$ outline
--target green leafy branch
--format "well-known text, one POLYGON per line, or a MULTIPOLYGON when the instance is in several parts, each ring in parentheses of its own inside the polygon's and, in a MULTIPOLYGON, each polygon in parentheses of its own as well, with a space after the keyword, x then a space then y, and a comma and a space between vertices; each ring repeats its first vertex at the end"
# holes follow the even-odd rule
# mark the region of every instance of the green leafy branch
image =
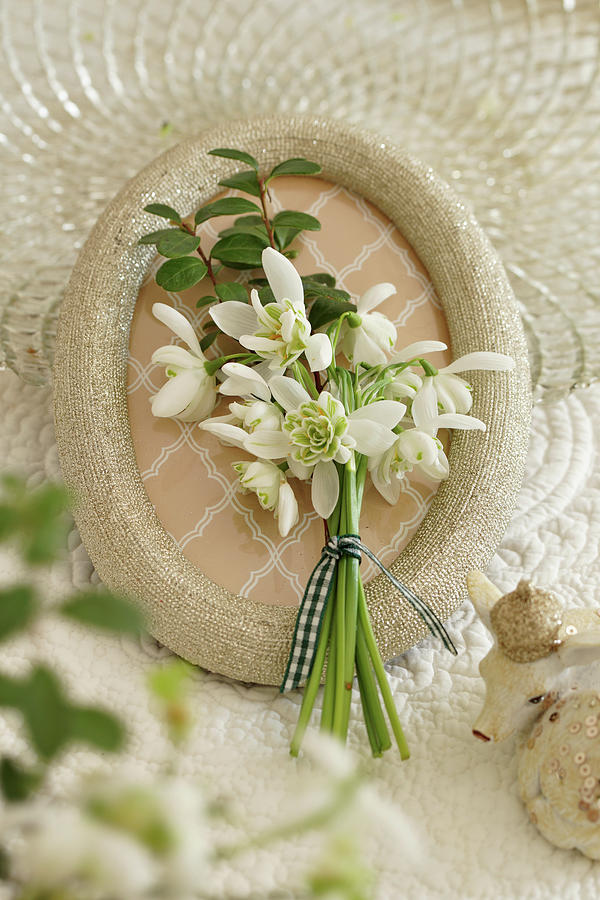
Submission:
MULTIPOLYGON (((124 745, 125 728, 115 716, 100 708, 80 705, 70 700, 59 678, 49 667, 35 663, 25 676, 14 676, 0 671, 0 706, 16 710, 20 715, 37 762, 29 767, 6 755, 0 759, 0 787, 7 802, 21 801, 41 784, 49 763, 70 744, 82 742, 104 751, 116 752, 124 745)), ((23 480, 6 474, 0 481, 0 542, 11 542, 16 545, 25 564, 37 566, 50 563, 57 558, 64 544, 70 520, 68 515, 69 495, 60 484, 48 483, 30 491, 23 480)), ((79 592, 51 607, 50 611, 57 616, 114 633, 134 635, 139 633, 143 625, 141 613, 127 600, 104 589, 79 592)), ((0 643, 12 638, 33 626, 46 612, 34 584, 14 584, 0 590, 0 643)))

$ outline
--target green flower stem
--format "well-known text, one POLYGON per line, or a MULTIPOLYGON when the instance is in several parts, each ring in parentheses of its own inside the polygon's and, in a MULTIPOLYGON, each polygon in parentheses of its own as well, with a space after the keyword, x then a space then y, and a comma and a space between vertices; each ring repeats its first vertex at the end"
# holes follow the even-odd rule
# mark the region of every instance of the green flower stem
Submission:
POLYGON ((299 717, 290 746, 290 752, 291 756, 297 756, 313 709, 317 693, 320 685, 331 628, 333 613, 333 603, 328 603, 324 613, 319 639, 312 669, 304 691, 299 717))
POLYGON ((363 715, 367 733, 373 756, 380 757, 384 754, 373 720, 361 671, 357 665, 357 677, 363 715))
POLYGON ((306 368, 300 363, 296 361, 293 365, 293 370, 295 378, 305 389, 309 393, 313 400, 317 400, 319 396, 317 389, 314 382, 306 368))
POLYGON ((383 712, 379 695, 363 630, 359 621, 357 631, 356 666, 363 706, 368 707, 372 723, 377 735, 378 741, 382 751, 389 749, 392 743, 390 737, 386 721, 383 712))
MULTIPOLYGON (((343 718, 342 717, 344 739, 347 733, 352 697, 352 688, 354 676, 357 625, 358 583, 360 579, 359 560, 351 557, 345 557, 345 628, 344 673, 343 718)), ((343 486, 345 496, 346 512, 346 532, 358 534, 359 520, 359 511, 356 500, 356 478, 354 455, 345 467, 343 486)))
POLYGON ((388 716, 402 759, 408 759, 410 754, 395 707, 393 698, 383 663, 371 626, 362 581, 359 586, 358 614, 359 622, 363 630, 367 647, 383 699, 388 716))
MULTIPOLYGON (((346 576, 348 557, 343 557, 338 561, 337 572, 337 579, 335 595, 335 626, 337 651, 335 657, 335 679, 333 724, 332 733, 345 743, 344 720, 345 664, 346 630, 345 613, 346 576)), ((346 473, 344 473, 341 486, 342 501, 339 528, 339 533, 343 534, 347 532, 346 492, 344 488, 346 473)))
POLYGON ((335 699, 335 677, 336 665, 335 661, 337 652, 336 637, 335 629, 331 629, 330 635, 329 650, 327 660, 327 665, 320 727, 323 732, 331 732, 333 727, 333 715, 335 699))

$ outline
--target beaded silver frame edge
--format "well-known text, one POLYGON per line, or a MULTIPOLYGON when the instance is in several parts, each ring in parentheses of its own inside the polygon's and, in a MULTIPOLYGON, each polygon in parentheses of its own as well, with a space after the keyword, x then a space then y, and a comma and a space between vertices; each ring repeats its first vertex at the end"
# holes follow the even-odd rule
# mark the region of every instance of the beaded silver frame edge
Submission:
MULTIPOLYGON (((146 610, 150 633, 176 653, 201 667, 248 683, 278 684, 283 676, 297 610, 262 604, 233 594, 209 579, 184 556, 155 514, 140 478, 131 437, 126 391, 129 330, 137 294, 155 249, 136 246, 139 237, 153 228, 154 218, 141 210, 152 201, 171 203, 188 214, 217 193, 219 180, 239 169, 239 163, 206 155, 209 148, 234 145, 255 154, 264 170, 287 157, 305 156, 322 164, 323 177, 348 187, 376 205, 406 237, 428 271, 447 318, 454 358, 474 350, 495 350, 512 355, 518 366, 511 373, 469 373, 475 389, 474 413, 488 424, 487 432, 454 432, 450 452, 450 477, 440 487, 418 531, 390 568, 396 576, 414 589, 444 621, 465 598, 465 576, 470 569, 486 567, 510 519, 523 476, 529 433, 531 397, 526 345, 517 304, 499 258, 468 208, 428 166, 370 133, 338 121, 299 115, 230 122, 183 142, 157 158, 124 186, 98 221, 78 258, 61 307, 54 367, 54 397, 56 434, 63 477, 76 496, 75 518, 84 544, 100 577, 110 587, 136 598, 146 610)), ((428 633, 425 624, 381 575, 367 585, 367 596, 375 633, 384 659, 390 659, 414 645, 428 633)))

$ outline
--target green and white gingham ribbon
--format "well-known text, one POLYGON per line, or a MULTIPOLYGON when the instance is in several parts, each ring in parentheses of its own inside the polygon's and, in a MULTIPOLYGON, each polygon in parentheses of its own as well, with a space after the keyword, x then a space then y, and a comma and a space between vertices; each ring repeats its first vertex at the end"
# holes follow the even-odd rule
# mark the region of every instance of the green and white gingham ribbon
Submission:
POLYGON ((338 562, 343 555, 361 559, 362 552, 369 557, 418 613, 434 636, 440 637, 446 648, 456 655, 457 650, 441 621, 424 601, 392 574, 377 557, 361 541, 359 535, 345 534, 331 537, 322 550, 321 558, 310 575, 298 613, 291 649, 283 681, 280 687, 281 692, 296 688, 308 679, 311 671, 319 637, 323 616, 331 591, 338 562))

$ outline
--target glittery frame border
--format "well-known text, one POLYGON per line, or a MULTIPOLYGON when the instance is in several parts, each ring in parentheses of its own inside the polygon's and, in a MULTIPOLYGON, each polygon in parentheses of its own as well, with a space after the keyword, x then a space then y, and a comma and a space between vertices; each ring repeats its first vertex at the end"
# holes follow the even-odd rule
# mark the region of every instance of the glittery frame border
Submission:
MULTIPOLYGON (((473 568, 485 569, 509 521, 524 472, 531 411, 530 383, 524 334, 516 302, 500 260, 469 210, 428 166, 372 134, 340 122, 310 117, 273 118, 227 123, 177 145, 152 162, 122 189, 96 224, 77 261, 61 308, 54 367, 55 417, 58 448, 64 479, 77 497, 75 516, 83 541, 100 576, 108 586, 137 598, 146 610, 151 634, 179 655, 207 669, 247 682, 278 684, 283 676, 296 614, 294 609, 269 606, 237 596, 210 580, 186 558, 158 520, 140 478, 130 432, 126 392, 129 329, 139 287, 155 248, 137 247, 137 239, 155 226, 154 218, 141 210, 152 201, 167 202, 189 214, 218 191, 217 182, 240 168, 239 163, 206 155, 208 148, 235 145, 255 154, 264 170, 289 156, 305 156, 322 164, 324 177, 363 195, 393 221, 427 268, 448 320, 454 358, 474 350, 496 350, 513 356, 518 366, 512 373, 468 373, 475 390, 474 414, 489 424, 486 432, 455 432, 451 443, 449 479, 441 485, 417 534, 390 568, 445 620, 465 598, 465 574, 473 568)), ((422 620, 381 575, 367 585, 367 598, 382 656, 387 660, 416 644, 427 632, 422 620)))

